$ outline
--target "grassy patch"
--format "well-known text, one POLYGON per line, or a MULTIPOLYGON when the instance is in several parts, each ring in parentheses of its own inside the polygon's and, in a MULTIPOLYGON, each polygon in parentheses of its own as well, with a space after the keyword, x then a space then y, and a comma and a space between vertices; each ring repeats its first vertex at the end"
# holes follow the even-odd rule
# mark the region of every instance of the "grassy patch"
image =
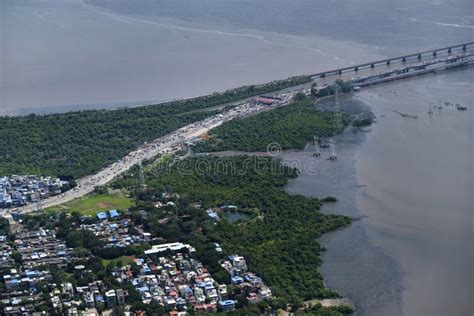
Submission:
POLYGON ((75 211, 79 212, 84 215, 95 215, 97 212, 102 211, 113 209, 123 210, 133 205, 133 200, 118 194, 105 194, 101 195, 93 195, 82 197, 61 205, 48 208, 46 211, 50 212, 65 211, 71 212, 75 211))
POLYGON ((134 256, 122 256, 115 259, 102 259, 101 262, 104 267, 106 267, 111 264, 113 264, 115 265, 120 262, 122 266, 128 265, 133 263, 134 256))

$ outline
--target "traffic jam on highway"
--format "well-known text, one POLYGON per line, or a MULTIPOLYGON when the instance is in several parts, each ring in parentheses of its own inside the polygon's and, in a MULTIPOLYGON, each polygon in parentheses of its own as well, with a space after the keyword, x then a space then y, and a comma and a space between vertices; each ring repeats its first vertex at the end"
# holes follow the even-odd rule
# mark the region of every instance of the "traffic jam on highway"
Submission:
MULTIPOLYGON (((296 93, 301 92, 309 95, 310 91, 309 87, 277 94, 269 97, 257 97, 247 101, 238 103, 232 104, 220 113, 195 123, 186 126, 153 141, 142 145, 136 150, 129 153, 128 155, 103 169, 94 175, 87 176, 78 180, 76 187, 59 195, 48 198, 41 202, 44 208, 65 203, 93 191, 95 187, 104 185, 128 170, 133 166, 139 164, 146 159, 151 159, 159 155, 176 152, 188 143, 190 143, 200 140, 199 136, 204 134, 213 128, 218 126, 225 122, 236 118, 249 116, 281 106, 287 105, 293 98, 296 93)), ((29 213, 37 210, 36 206, 31 204, 18 209, 19 213, 29 213)))
MULTIPOLYGON (((265 99, 274 101, 265 103, 258 102, 259 97, 242 103, 234 104, 231 108, 211 117, 205 119, 199 122, 193 123, 179 129, 165 136, 148 143, 143 144, 139 148, 105 169, 99 173, 100 177, 99 179, 103 178, 108 179, 109 176, 115 176, 146 159, 150 159, 156 156, 174 152, 180 149, 187 143, 199 140, 199 136, 206 133, 213 128, 227 121, 240 117, 245 117, 280 106, 286 105, 295 95, 296 91, 284 93, 265 99)), ((97 179, 90 179, 89 182, 97 182, 97 179)), ((310 92, 305 90, 304 92, 310 92)))

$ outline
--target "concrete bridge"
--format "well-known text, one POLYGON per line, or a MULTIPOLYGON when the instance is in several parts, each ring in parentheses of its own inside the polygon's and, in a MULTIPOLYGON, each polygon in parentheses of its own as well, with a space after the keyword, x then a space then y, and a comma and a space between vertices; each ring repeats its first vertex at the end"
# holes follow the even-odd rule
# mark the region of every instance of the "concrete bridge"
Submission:
POLYGON ((441 53, 445 53, 450 54, 455 51, 466 52, 470 47, 474 48, 474 42, 464 43, 455 45, 418 52, 401 56, 384 59, 346 67, 311 74, 311 77, 314 78, 318 77, 323 78, 329 76, 341 75, 343 73, 349 72, 353 71, 356 72, 361 69, 374 68, 383 65, 389 65, 394 62, 399 62, 403 63, 410 59, 417 58, 415 59, 420 60, 429 56, 434 57, 441 53))
POLYGON ((415 76, 423 75, 429 73, 434 73, 438 71, 455 68, 463 66, 467 66, 474 63, 474 53, 467 53, 467 52, 461 55, 450 56, 411 65, 401 68, 388 70, 375 75, 371 75, 354 78, 351 80, 355 87, 362 87, 386 82, 396 80, 408 78, 415 76))

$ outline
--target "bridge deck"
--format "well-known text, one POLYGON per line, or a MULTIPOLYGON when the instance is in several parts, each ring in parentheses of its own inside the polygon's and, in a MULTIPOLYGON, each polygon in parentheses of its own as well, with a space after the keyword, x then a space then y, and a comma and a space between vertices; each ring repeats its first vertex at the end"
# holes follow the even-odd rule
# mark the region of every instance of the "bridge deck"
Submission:
POLYGON ((385 64, 392 61, 401 60, 412 57, 416 57, 424 55, 428 53, 431 53, 443 51, 447 51, 459 48, 469 47, 474 45, 474 42, 467 42, 469 43, 464 43, 445 47, 428 50, 396 57, 393 57, 375 61, 363 63, 358 65, 348 66, 336 69, 324 71, 309 75, 312 77, 317 77, 333 75, 344 72, 348 70, 355 70, 360 68, 369 67, 381 64, 385 64))

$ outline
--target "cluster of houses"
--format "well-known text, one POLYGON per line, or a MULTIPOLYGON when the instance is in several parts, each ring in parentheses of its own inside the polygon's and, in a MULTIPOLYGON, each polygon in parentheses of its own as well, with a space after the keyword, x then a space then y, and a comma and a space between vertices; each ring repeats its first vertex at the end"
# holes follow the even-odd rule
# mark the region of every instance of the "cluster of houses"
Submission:
POLYGON ((0 298, 3 308, 0 312, 3 315, 29 315, 38 310, 38 306, 44 303, 44 298, 41 288, 52 283, 52 274, 44 268, 48 265, 60 267, 64 267, 75 259, 63 241, 57 238, 54 231, 40 229, 42 230, 32 231, 21 230, 16 233, 14 242, 9 241, 6 236, 0 236, 0 281, 0 298), (16 258, 21 261, 17 262, 14 257, 14 252, 16 258))
MULTIPOLYGON (((98 315, 98 310, 111 309, 117 305, 124 305, 128 294, 127 290, 117 289, 108 289, 102 281, 95 281, 85 286, 75 286, 70 283, 55 284, 50 271, 44 269, 48 266, 64 268, 69 264, 74 264, 78 258, 74 257, 74 252, 68 248, 63 240, 57 238, 53 230, 42 229, 34 231, 22 230, 15 232, 15 238, 12 242, 5 236, 0 236, 0 301, 2 308, 0 315, 31 315, 38 310, 40 305, 45 304, 45 299, 49 300, 49 304, 59 313, 71 315, 77 315, 83 313, 85 308, 88 315, 98 315), (20 261, 16 262, 12 255, 17 252, 17 257, 20 261), (46 289, 48 295, 46 299, 43 292, 46 289)), ((76 265, 75 270, 79 277, 93 271, 86 271, 84 265, 76 265)), ((105 220, 98 223, 108 225, 105 220)), ((124 223, 117 222, 118 227, 124 223)))
POLYGON ((23 271, 19 271, 16 269, 10 269, 9 272, 3 275, 4 290, 0 291, 0 299, 1 303, 4 307, 3 311, 3 315, 29 315, 36 311, 38 306, 43 302, 42 292, 40 290, 40 285, 49 283, 52 281, 52 277, 49 271, 30 269, 26 269, 23 271))
POLYGON ((180 312, 186 312, 191 308, 197 312, 233 311, 236 307, 236 302, 229 295, 229 285, 240 287, 246 295, 247 304, 254 304, 266 299, 272 299, 271 291, 258 276, 248 270, 245 258, 240 256, 230 256, 225 260, 220 261, 221 266, 229 272, 231 284, 218 284, 206 268, 192 256, 195 250, 192 246, 183 243, 177 242, 167 244, 157 245, 145 252, 146 256, 142 258, 135 258, 134 261, 139 268, 139 272, 133 272, 130 265, 115 267, 111 273, 114 279, 120 284, 131 283, 140 295, 143 303, 147 304, 156 301, 169 311, 180 312))
POLYGON ((97 280, 83 286, 79 286, 75 287, 72 283, 63 283, 52 291, 51 301, 55 310, 60 311, 68 310, 67 311, 69 315, 76 315, 80 312, 86 311, 86 314, 98 315, 97 310, 110 310, 117 306, 125 306, 128 295, 128 291, 120 288, 116 289, 108 289, 102 281, 97 280))
POLYGON ((108 309, 111 313, 111 309, 120 305, 125 306, 128 295, 127 291, 123 289, 108 289, 102 281, 94 281, 84 286, 74 286, 72 283, 66 282, 59 284, 53 283, 53 279, 51 273, 46 270, 27 269, 21 272, 16 269, 10 269, 9 273, 3 275, 3 283, 4 290, 0 291, 0 302, 4 306, 2 315, 31 315, 35 312, 37 312, 40 305, 45 303, 44 290, 47 289, 47 298, 52 307, 58 314, 73 315, 83 314, 92 315, 99 315, 97 310, 103 310, 108 309))
POLYGON ((133 244, 137 244, 149 242, 151 234, 143 231, 139 228, 133 226, 130 218, 123 217, 117 210, 113 209, 106 212, 100 212, 96 214, 98 221, 93 223, 88 224, 84 223, 80 225, 79 230, 88 230, 92 232, 105 243, 106 247, 114 247, 123 248, 133 244), (132 225, 134 233, 131 233, 131 229, 132 225))
POLYGON ((236 255, 232 255, 227 257, 227 260, 221 260, 221 266, 229 272, 232 284, 239 286, 244 292, 248 294, 246 298, 248 304, 254 304, 259 302, 265 299, 271 299, 272 295, 270 288, 264 284, 262 279, 255 274, 249 271, 248 270, 245 258, 241 256, 236 255))
POLYGON ((5 176, 0 178, 0 208, 5 208, 25 205, 28 203, 34 203, 49 196, 60 194, 64 188, 69 187, 69 182, 61 180, 58 178, 37 176, 35 175, 23 176, 14 175, 10 177, 5 176))
POLYGON ((143 303, 158 302, 168 310, 178 312, 187 311, 190 306, 196 311, 206 312, 225 311, 235 310, 235 301, 228 299, 228 286, 224 284, 218 284, 204 266, 192 256, 195 248, 182 243, 172 243, 159 246, 146 254, 157 255, 134 259, 139 268, 139 275, 132 273, 130 265, 114 268, 112 274, 118 283, 127 283, 131 282, 139 293, 143 303), (188 251, 182 251, 185 247, 188 251))
MULTIPOLYGON (((8 240, 7 236, 0 236, 0 272, 0 297, 3 308, 0 312, 6 315, 29 315, 37 311, 39 306, 47 301, 58 313, 70 315, 110 315, 114 307, 121 305, 127 310, 128 289, 132 284, 143 303, 157 302, 167 310, 169 315, 185 315, 191 310, 198 312, 232 311, 236 308, 231 289, 240 288, 245 295, 248 304, 254 304, 264 299, 271 299, 271 291, 258 276, 248 270, 245 258, 236 255, 227 257, 218 263, 229 273, 229 282, 219 284, 202 264, 194 256, 196 249, 190 245, 180 242, 157 244, 144 251, 144 256, 131 258, 135 264, 111 266, 107 271, 119 285, 109 289, 103 281, 97 280, 82 286, 78 286, 68 282, 54 283, 50 271, 44 270, 47 265, 71 270, 73 266, 76 278, 81 279, 94 271, 86 270, 85 266, 77 263, 77 259, 72 249, 68 249, 64 241, 56 237, 54 230, 40 229, 35 231, 20 230, 16 232, 14 241, 8 240)), ((129 216, 116 210, 96 213, 96 220, 84 216, 76 229, 91 231, 109 247, 126 247, 133 244, 156 243, 150 234, 135 226, 129 216)), ((226 205, 216 211, 235 210, 236 206, 226 205)), ((165 203, 175 203, 170 201, 177 196, 163 196, 165 203)), ((220 244, 214 243, 215 250, 222 255, 223 250, 220 244)), ((144 218, 147 212, 143 211, 144 218)))
MULTIPOLYGON (((49 302, 58 313, 66 312, 70 315, 77 315, 86 308, 93 315, 98 315, 97 310, 110 309, 117 305, 125 304, 128 291, 120 289, 108 289, 102 281, 95 281, 85 286, 74 286, 70 283, 55 284, 50 271, 45 270, 46 265, 65 268, 67 264, 76 262, 77 258, 73 254, 72 250, 67 248, 64 242, 56 237, 54 231, 41 229, 37 231, 29 231, 21 230, 16 233, 12 246, 5 236, 0 236, 0 271, 0 302, 3 307, 0 314, 5 315, 30 315, 38 311, 38 307, 45 302, 44 289, 48 288, 47 293, 49 302), (18 253, 21 262, 15 262, 13 255, 14 251, 18 253)), ((75 271, 79 276, 93 271, 85 271, 85 266, 77 264, 75 271)))
POLYGON ((64 241, 57 238, 54 231, 41 229, 37 231, 27 231, 25 230, 17 233, 14 242, 14 247, 21 257, 21 261, 23 266, 28 269, 40 266, 49 265, 53 265, 59 267, 65 267, 71 260, 72 251, 68 249, 64 241))
POLYGON ((0 270, 14 266, 15 262, 15 261, 12 255, 13 255, 13 249, 9 244, 7 241, 7 236, 3 235, 0 235, 0 270))

